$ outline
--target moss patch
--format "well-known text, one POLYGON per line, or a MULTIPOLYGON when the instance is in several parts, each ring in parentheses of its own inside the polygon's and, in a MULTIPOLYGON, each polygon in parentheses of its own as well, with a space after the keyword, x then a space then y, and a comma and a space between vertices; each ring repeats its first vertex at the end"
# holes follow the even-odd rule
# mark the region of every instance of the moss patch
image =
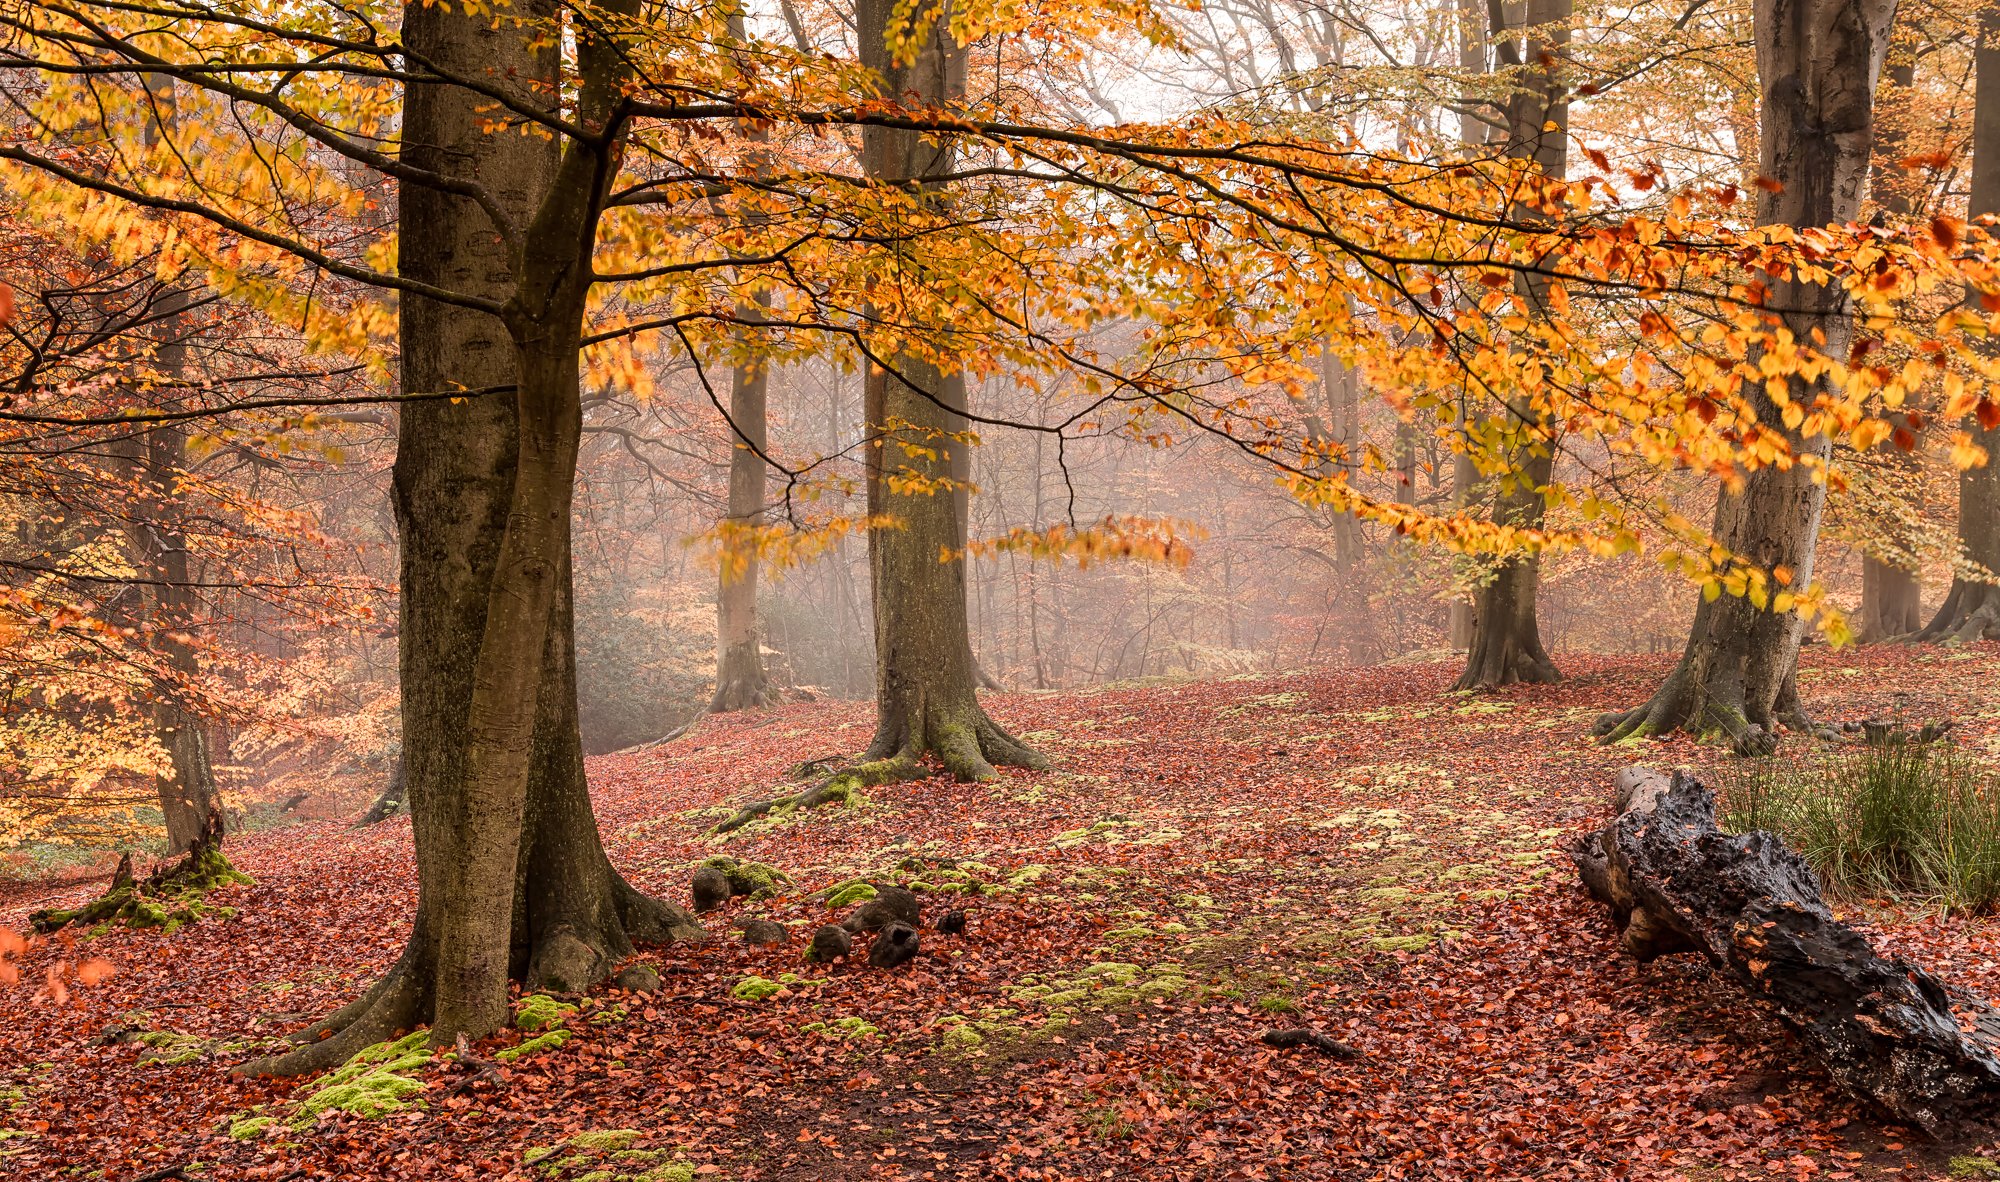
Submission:
POLYGON ((411 1098, 424 1090, 425 1084, 415 1075, 432 1060, 428 1030, 419 1030, 398 1041, 380 1043, 357 1052, 344 1066, 325 1079, 321 1086, 301 1102, 297 1114, 290 1123, 294 1128, 303 1127, 325 1112, 338 1111, 363 1119, 374 1119, 411 1108, 411 1098))
POLYGON ((782 982, 752 975, 740 981, 731 989, 731 995, 739 1000, 750 1001, 759 1001, 767 999, 785 991, 786 985, 782 982))
POLYGON ((515 1017, 515 1027, 527 1031, 540 1031, 562 1026, 568 1017, 578 1011, 578 1006, 560 1001, 546 994, 536 993, 523 999, 515 1017))
POLYGON ((230 1124, 227 1135, 236 1140, 252 1140, 262 1137, 268 1129, 276 1123, 276 1118, 266 1115, 240 1118, 230 1124))
POLYGON ((513 1062, 522 1058, 561 1047, 570 1037, 572 1032, 559 1027, 544 1032, 513 1047, 503 1049, 495 1053, 496 1060, 502 1062, 513 1062))

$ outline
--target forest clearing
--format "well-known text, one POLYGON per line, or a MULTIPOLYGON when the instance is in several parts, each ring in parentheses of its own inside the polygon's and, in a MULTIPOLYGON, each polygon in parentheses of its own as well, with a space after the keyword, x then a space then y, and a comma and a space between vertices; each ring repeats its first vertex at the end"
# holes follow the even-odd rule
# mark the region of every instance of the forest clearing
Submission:
POLYGON ((0 29, 0 1174, 93 1182, 839 1182, 846 1179, 2000 1179, 2000 0, 3 0, 0 29))
MULTIPOLYGON (((1991 1150, 1873 1121, 1801 1056, 1780 1022, 1690 957, 1641 966, 1616 954, 1614 929, 1582 892, 1560 841, 1604 820, 1611 774, 1632 759, 1713 769, 1740 760, 1688 740, 1605 747, 1589 739, 1594 702, 1658 676, 1657 660, 1581 661, 1566 684, 1477 697, 1446 692, 1456 669, 1442 663, 996 698, 996 715, 1047 745, 1055 766, 990 784, 921 780, 711 839, 702 833, 751 784, 781 785, 793 765, 865 741, 870 720, 853 704, 799 705, 712 720, 675 744, 591 761, 608 851, 644 888, 684 902, 691 871, 716 853, 778 867, 794 881, 703 916, 714 938, 636 956, 663 973, 657 995, 594 989, 565 1023, 568 1041, 500 1064, 501 1079, 471 1090, 447 1063, 409 1068, 419 1087, 373 1120, 337 1110, 292 1124, 318 1085, 234 1079, 230 1066, 381 974, 404 944, 413 885, 406 826, 309 822, 237 839, 234 860, 258 882, 216 894, 239 914, 174 933, 112 931, 40 954, 108 957, 116 973, 55 1006, 7 994, 9 1168, 24 1176, 138 1178, 181 1164, 188 1179, 645 1177, 664 1162, 722 1179, 1571 1177, 1575 1178, 1954 1177, 1991 1150), (970 922, 899 973, 801 962, 808 934, 830 916, 826 887, 904 867, 927 911, 963 907, 970 922), (1322 1030, 1353 1050, 1353 1059, 1263 1046, 1266 1029, 1322 1030), (782 944, 758 948, 727 928, 752 915, 787 925, 782 944)), ((1809 656, 1802 680, 1829 717, 1953 716, 1976 749, 2000 745, 1999 652, 1886 649, 1809 656)), ((2000 928, 1878 902, 1865 908, 1876 936, 1980 996, 2000 996, 2000 928)), ((102 886, 9 897, 5 920, 102 886)), ((498 1037, 486 1054, 538 1037, 520 1029, 498 1037)))

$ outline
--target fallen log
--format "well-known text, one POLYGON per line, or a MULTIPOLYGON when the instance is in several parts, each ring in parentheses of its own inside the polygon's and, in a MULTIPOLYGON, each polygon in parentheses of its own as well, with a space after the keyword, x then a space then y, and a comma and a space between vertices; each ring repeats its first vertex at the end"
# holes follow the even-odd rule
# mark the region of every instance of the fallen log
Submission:
POLYGON ((1755 995, 1767 999, 1842 1087, 1897 1122, 1916 1126, 1935 1137, 1955 1127, 1988 1121, 2000 1110, 2000 1014, 1976 1002, 1954 1002, 1938 979, 1900 957, 1881 957, 1861 933, 1833 916, 1822 900, 1816 876, 1802 859, 1767 831, 1728 836, 1715 828, 1715 795, 1691 776, 1630 766, 1616 777, 1616 817, 1604 828, 1577 839, 1569 850, 1588 892, 1611 907, 1626 951, 1643 962, 1676 951, 1697 951, 1755 995))

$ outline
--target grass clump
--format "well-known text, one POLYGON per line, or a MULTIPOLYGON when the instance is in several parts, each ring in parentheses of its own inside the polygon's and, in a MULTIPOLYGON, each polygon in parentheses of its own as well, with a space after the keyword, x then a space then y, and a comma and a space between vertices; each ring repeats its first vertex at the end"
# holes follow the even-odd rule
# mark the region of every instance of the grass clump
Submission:
POLYGON ((1852 898, 1875 896, 1933 901, 1948 912, 1987 915, 2000 908, 2000 782, 1963 754, 1943 744, 1890 742, 1809 761, 1758 760, 1724 786, 1720 824, 1731 831, 1767 830, 1781 837, 1806 860, 1830 894, 1852 898))

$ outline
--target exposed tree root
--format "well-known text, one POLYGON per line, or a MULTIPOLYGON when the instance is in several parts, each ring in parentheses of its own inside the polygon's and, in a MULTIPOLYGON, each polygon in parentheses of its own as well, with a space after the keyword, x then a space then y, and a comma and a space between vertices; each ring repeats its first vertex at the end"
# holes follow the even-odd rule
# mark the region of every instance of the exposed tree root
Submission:
POLYGON ((767 815, 784 815, 829 804, 849 804, 861 789, 922 777, 922 764, 914 759, 864 760, 827 778, 802 792, 748 804, 707 831, 709 836, 729 833, 767 815))
POLYGON ((1468 652, 1467 666, 1454 684, 1454 690, 1465 691, 1496 688, 1516 684, 1559 684, 1562 674, 1542 647, 1539 637, 1531 633, 1523 635, 1506 630, 1490 630, 1475 628, 1473 646, 1468 652))
POLYGON ((251 877, 235 869, 221 850, 221 814, 213 811, 192 848, 178 862, 160 865, 144 881, 134 879, 129 852, 121 860, 109 889, 95 900, 73 909, 44 909, 31 914, 28 921, 37 932, 52 933, 72 924, 92 925, 109 922, 135 928, 162 928, 169 932, 208 913, 203 901, 208 892, 227 885, 251 883, 251 877))
MULTIPOLYGON (((578 993, 607 977, 612 966, 632 953, 634 944, 659 945, 706 938, 706 933, 683 908, 642 893, 612 871, 608 889, 609 915, 559 906, 529 907, 534 934, 525 944, 516 976, 529 989, 578 993)), ((323 1019, 290 1035, 295 1050, 238 1065, 237 1075, 290 1076, 309 1074, 338 1066, 366 1047, 400 1036, 433 1020, 437 958, 428 920, 422 913, 401 958, 362 995, 323 1019)), ((461 1035, 481 1036, 485 1031, 434 1030, 433 1046, 451 1046, 461 1035)))
POLYGON ((716 714, 763 707, 777 704, 778 692, 763 668, 760 654, 754 640, 738 646, 732 646, 719 661, 716 687, 707 707, 707 713, 716 714))
POLYGON ((1921 643, 1970 643, 1982 640, 2000 640, 2000 585, 1956 579, 1946 598, 1928 624, 1905 639, 1921 643))

